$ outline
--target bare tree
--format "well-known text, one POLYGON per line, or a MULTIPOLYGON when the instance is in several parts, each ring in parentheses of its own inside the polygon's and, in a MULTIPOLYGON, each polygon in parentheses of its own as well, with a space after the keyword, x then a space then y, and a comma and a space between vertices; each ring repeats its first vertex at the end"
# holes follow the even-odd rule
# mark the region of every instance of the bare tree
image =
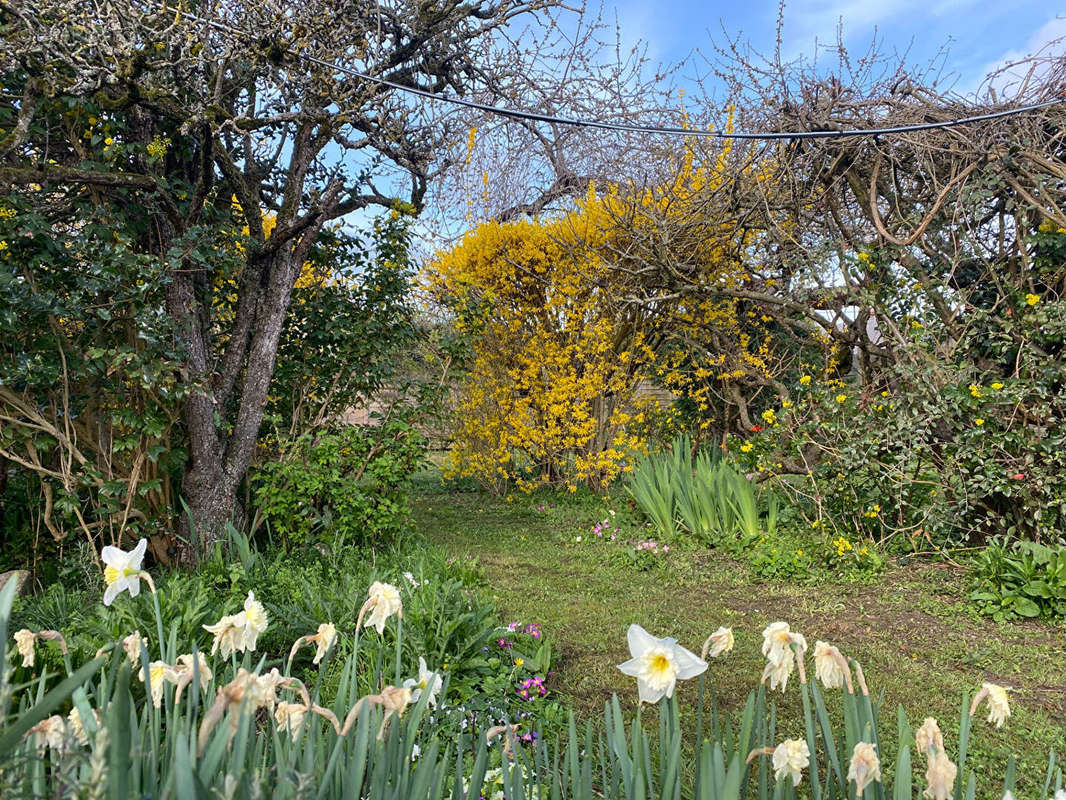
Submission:
POLYGON ((6 91, 21 95, 3 100, 16 109, 17 123, 0 141, 0 180, 9 186, 44 185, 51 196, 89 191, 142 221, 143 234, 134 246, 169 262, 166 311, 175 322, 184 354, 183 378, 191 388, 182 413, 190 451, 181 491, 193 514, 201 546, 186 548, 190 561, 220 535, 254 452, 291 290, 310 247, 327 222, 373 206, 417 212, 425 204, 427 189, 448 162, 440 156, 467 126, 441 109, 359 76, 365 74, 432 93, 447 91, 494 98, 503 30, 523 16, 547 9, 551 0, 474 0, 350 2, 319 0, 297 3, 232 0, 175 8, 153 0, 0 0, 4 29, 0 55, 6 91), (220 318, 211 304, 218 271, 201 251, 212 243, 211 224, 228 214, 248 227, 233 317, 220 318), (110 156, 101 159, 58 109, 65 103, 90 105, 112 125, 110 156))

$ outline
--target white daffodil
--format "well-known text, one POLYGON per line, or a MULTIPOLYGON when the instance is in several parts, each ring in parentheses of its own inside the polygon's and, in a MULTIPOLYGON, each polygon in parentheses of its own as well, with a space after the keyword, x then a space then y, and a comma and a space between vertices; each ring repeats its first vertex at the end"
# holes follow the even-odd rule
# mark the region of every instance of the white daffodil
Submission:
POLYGON ((136 669, 140 663, 142 644, 147 648, 148 639, 140 634, 139 630, 135 630, 133 633, 123 638, 122 643, 123 649, 130 661, 133 668, 136 669))
POLYGON ((1056 791, 1053 800, 1066 800, 1066 789, 1060 789, 1056 791))
POLYGON ((312 663, 317 665, 335 644, 337 640, 337 632, 335 626, 330 622, 319 624, 316 634, 309 639, 316 644, 316 652, 312 663))
POLYGON ((379 634, 383 634, 387 619, 394 614, 402 618, 402 603, 398 589, 390 584, 375 581, 368 590, 368 597, 360 613, 371 611, 370 616, 365 619, 364 627, 374 626, 379 634))
POLYGON ((633 624, 628 629, 627 639, 632 658, 617 667, 624 673, 637 678, 639 702, 656 703, 664 696, 671 697, 677 681, 696 677, 707 669, 707 663, 691 652, 677 644, 676 638, 654 638, 639 625, 633 624))
POLYGON ((308 708, 301 703, 281 702, 275 707, 274 716, 277 726, 278 733, 288 732, 294 742, 298 739, 308 708))
POLYGON ((784 741, 773 750, 772 761, 776 780, 781 780, 786 777, 791 777, 794 787, 799 785, 802 779, 802 771, 808 767, 810 754, 806 740, 795 739, 784 741))
POLYGON ((880 768, 880 762, 876 752, 876 745, 865 742, 860 742, 855 745, 849 766, 847 780, 856 782, 856 798, 861 797, 866 787, 873 782, 878 782, 882 780, 880 768))
POLYGON ((917 749, 928 757, 930 749, 935 753, 944 751, 944 743, 942 733, 935 718, 929 717, 923 721, 923 723, 915 733, 915 742, 917 749))
POLYGON ((438 674, 428 670, 424 657, 419 657, 418 679, 408 679, 404 681, 403 688, 411 689, 411 701, 417 703, 424 692, 428 694, 427 705, 436 708, 437 696, 443 684, 443 678, 438 674))
POLYGON ((35 662, 35 646, 36 634, 29 630, 24 628, 16 632, 13 637, 19 654, 22 658, 22 667, 33 667, 35 662))
POLYGON ((1007 693, 1010 688, 987 682, 982 684, 981 690, 975 695, 970 708, 970 716, 973 716, 981 702, 987 697, 989 708, 988 722, 993 723, 1000 729, 1011 715, 1007 693))
POLYGON ((793 670, 794 660, 790 658, 776 662, 770 659, 765 666, 761 681, 765 683, 769 680, 771 691, 776 689, 780 686, 782 692, 786 691, 787 683, 793 670))
MULTIPOLYGON (((176 683, 178 679, 178 673, 172 666, 163 661, 154 661, 149 664, 149 690, 154 708, 159 708, 162 702, 163 688, 166 682, 176 683)), ((144 682, 144 669, 139 669, 137 673, 140 680, 144 682)))
POLYGON ((256 643, 258 635, 265 631, 268 625, 268 617, 263 606, 255 597, 253 592, 249 591, 243 607, 243 615, 244 629, 243 634, 244 650, 252 651, 256 650, 256 643))
POLYGON ((84 745, 88 743, 88 735, 86 731, 78 709, 75 705, 67 715, 67 730, 73 740, 79 744, 84 745))
POLYGON ((113 546, 106 546, 102 549, 101 558, 105 565, 104 576, 106 587, 103 602, 108 607, 122 591, 128 590, 131 597, 138 596, 140 589, 140 580, 144 575, 142 564, 148 541, 142 538, 132 551, 127 552, 113 546))
POLYGON ((769 661, 776 663, 793 658, 793 651, 791 645, 795 644, 800 653, 805 652, 807 648, 805 637, 798 633, 792 632, 787 622, 775 622, 766 627, 763 632, 763 644, 762 651, 769 661))
POLYGON ((197 652, 195 662, 193 653, 178 655, 174 670, 181 684, 186 685, 191 683, 196 675, 201 689, 205 694, 208 689, 208 684, 213 679, 213 674, 203 653, 197 652))
POLYGON ((42 744, 60 753, 66 750, 67 740, 67 722, 62 716, 52 715, 31 728, 28 733, 33 735, 38 745, 42 744))
POLYGON ((213 634, 214 638, 211 651, 213 656, 218 650, 223 658, 228 658, 231 653, 243 650, 245 625, 243 612, 236 615, 226 615, 213 625, 202 625, 204 629, 213 634))
POLYGON ((708 656, 716 658, 732 650, 735 643, 734 636, 731 628, 720 626, 715 632, 711 634, 705 642, 703 650, 703 655, 704 659, 708 656))
POLYGON ((956 765, 947 757, 946 753, 941 750, 929 759, 926 776, 927 786, 923 794, 929 800, 949 800, 952 796, 953 789, 957 771, 956 765))
POLYGON ((842 687, 845 681, 844 659, 837 648, 822 641, 816 641, 814 655, 817 679, 828 689, 834 689, 842 687))

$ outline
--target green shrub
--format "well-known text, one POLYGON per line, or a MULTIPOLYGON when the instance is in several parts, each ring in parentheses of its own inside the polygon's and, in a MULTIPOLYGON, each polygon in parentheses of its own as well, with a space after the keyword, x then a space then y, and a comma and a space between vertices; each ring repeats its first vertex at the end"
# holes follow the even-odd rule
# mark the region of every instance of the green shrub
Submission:
POLYGON ((976 580, 976 586, 969 596, 982 612, 999 621, 1016 617, 1045 617, 1066 616, 1066 545, 1050 546, 1026 541, 1006 543, 995 539, 975 558, 972 569, 976 580))
POLYGON ((323 542, 338 546, 342 543, 359 546, 389 542, 401 534, 409 515, 409 490, 411 477, 424 461, 425 440, 411 422, 401 418, 393 418, 377 426, 340 426, 300 436, 283 450, 281 457, 257 467, 252 476, 253 495, 257 509, 274 533, 291 546, 323 542))

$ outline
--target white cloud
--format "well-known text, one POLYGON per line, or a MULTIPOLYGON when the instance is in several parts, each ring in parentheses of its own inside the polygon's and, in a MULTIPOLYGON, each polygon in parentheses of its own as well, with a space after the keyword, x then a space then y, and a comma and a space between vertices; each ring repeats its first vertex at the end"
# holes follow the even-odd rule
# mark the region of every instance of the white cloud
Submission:
MULTIPOLYGON (((968 91, 976 91, 988 75, 1008 65, 1037 53, 1059 56, 1066 54, 1066 17, 1056 16, 1049 20, 1033 33, 1023 47, 1009 50, 980 70, 978 78, 968 91)), ((999 96, 1010 96, 1015 85, 1026 76, 1027 67, 1021 67, 1008 70, 994 79, 991 84, 999 96)))

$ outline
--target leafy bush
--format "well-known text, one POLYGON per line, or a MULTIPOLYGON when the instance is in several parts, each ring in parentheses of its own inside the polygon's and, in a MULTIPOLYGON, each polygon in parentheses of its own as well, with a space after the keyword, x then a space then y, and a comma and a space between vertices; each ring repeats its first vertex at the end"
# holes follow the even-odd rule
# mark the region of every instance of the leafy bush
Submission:
POLYGON ((284 449, 280 457, 256 468, 252 476, 253 494, 257 509, 274 532, 292 547, 317 542, 347 543, 358 546, 388 542, 400 534, 409 516, 408 496, 411 476, 424 460, 425 442, 415 426, 403 417, 395 417, 375 426, 337 426, 301 435, 284 449))
POLYGON ((1008 544, 996 539, 975 558, 973 570, 978 586, 969 595, 981 611, 999 621, 1016 617, 1043 617, 1066 616, 1066 545, 1051 546, 1025 541, 1016 541, 1008 544))

